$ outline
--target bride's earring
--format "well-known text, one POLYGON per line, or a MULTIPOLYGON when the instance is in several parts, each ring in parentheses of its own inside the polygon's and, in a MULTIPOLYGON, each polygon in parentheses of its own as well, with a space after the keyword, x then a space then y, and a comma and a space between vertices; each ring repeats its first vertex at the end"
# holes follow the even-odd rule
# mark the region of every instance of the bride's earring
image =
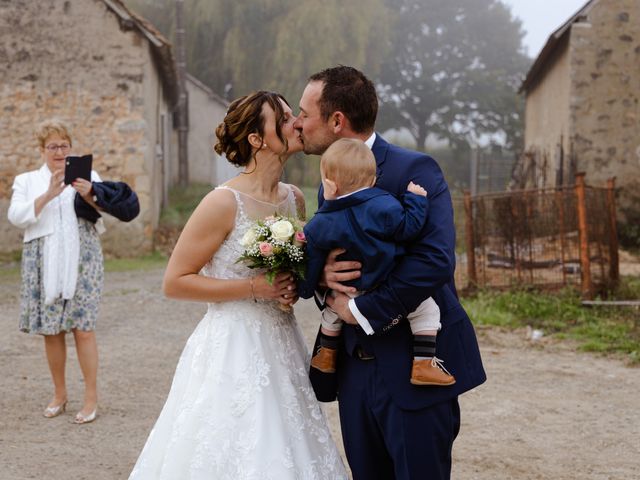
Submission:
POLYGON ((262 146, 263 150, 265 148, 267 148, 267 144, 265 143, 263 143, 262 146))

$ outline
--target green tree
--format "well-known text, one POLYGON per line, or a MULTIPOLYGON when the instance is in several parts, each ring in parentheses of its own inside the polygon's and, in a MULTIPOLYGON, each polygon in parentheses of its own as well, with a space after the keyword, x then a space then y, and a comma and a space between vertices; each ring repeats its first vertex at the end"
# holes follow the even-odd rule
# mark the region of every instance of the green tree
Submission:
MULTIPOLYGON (((189 71, 219 94, 233 98, 257 89, 272 89, 282 93, 295 104, 310 74, 323 68, 339 64, 348 64, 364 70, 374 78, 380 71, 380 57, 385 55, 389 46, 389 30, 385 18, 389 16, 383 0, 352 0, 348 2, 336 0, 195 0, 185 0, 185 17, 187 33, 187 62, 189 71)), ((174 0, 131 0, 132 7, 158 26, 163 33, 172 39, 174 27, 174 0)))
POLYGON ((520 22, 512 17, 510 10, 498 0, 386 0, 388 8, 395 12, 392 20, 394 33, 391 39, 392 50, 383 64, 378 87, 381 100, 381 127, 405 127, 415 139, 419 148, 423 148, 429 133, 448 140, 454 148, 462 144, 473 145, 484 135, 493 136, 510 148, 518 148, 521 142, 522 101, 515 92, 529 62, 522 47, 522 31, 520 22))
POLYGON ((175 2, 172 0, 132 0, 125 3, 136 13, 141 15, 155 27, 165 36, 172 39, 173 35, 175 8, 175 2))
MULTIPOLYGON (((371 78, 375 78, 390 47, 389 36, 388 12, 383 0, 351 0, 347 2, 339 0, 281 0, 185 0, 184 12, 187 34, 187 70, 209 86, 212 90, 230 100, 253 90, 268 89, 283 93, 296 112, 298 101, 309 75, 324 68, 340 64, 352 65, 366 72, 371 78)), ((131 0, 131 6, 158 27, 169 39, 173 39, 175 7, 174 0, 131 0)), ((288 181, 317 185, 319 178, 317 159, 297 158, 287 164, 288 181)))
POLYGON ((297 102, 309 75, 325 68, 341 64, 354 66, 364 71, 373 78, 379 74, 381 64, 380 59, 386 55, 389 47, 389 30, 385 18, 389 15, 382 0, 325 0, 321 2, 314 0, 300 0, 293 2, 288 2, 291 6, 279 23, 273 37, 273 46, 269 56, 269 88, 281 91, 297 102))
MULTIPOLYGON (((186 40, 187 67, 188 71, 210 87, 214 91, 223 97, 230 91, 233 82, 231 77, 230 68, 224 61, 224 43, 232 24, 231 19, 236 10, 236 3, 231 0, 186 0, 184 10, 185 25, 187 33, 186 40)), ((156 26, 172 43, 175 39, 175 0, 131 0, 127 3, 137 12, 156 26)))

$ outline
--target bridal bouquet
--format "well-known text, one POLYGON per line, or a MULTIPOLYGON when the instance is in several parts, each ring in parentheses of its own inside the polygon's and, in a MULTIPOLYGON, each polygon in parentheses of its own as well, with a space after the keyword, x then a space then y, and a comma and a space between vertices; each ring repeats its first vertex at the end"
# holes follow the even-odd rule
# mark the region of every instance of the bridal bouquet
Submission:
POLYGON ((266 269, 266 278, 270 285, 278 273, 285 272, 292 272, 296 278, 304 279, 306 266, 304 248, 306 241, 301 222, 293 218, 276 215, 258 221, 245 233, 240 242, 245 249, 237 262, 244 261, 251 268, 266 269))

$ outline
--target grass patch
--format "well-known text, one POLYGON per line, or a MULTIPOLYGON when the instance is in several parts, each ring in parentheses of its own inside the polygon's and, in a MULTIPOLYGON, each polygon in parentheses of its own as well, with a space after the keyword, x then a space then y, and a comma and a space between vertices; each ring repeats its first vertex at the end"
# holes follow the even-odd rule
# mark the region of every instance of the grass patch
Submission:
POLYGON ((7 264, 0 264, 0 281, 12 281, 20 278, 21 272, 21 267, 19 263, 13 263, 7 264))
MULTIPOLYGON (((482 291, 461 300, 469 315, 477 324, 516 328, 528 326, 543 330, 545 334, 578 341, 582 350, 603 353, 619 353, 625 355, 633 363, 640 363, 640 316, 637 309, 632 307, 582 307, 579 293, 573 290, 568 289, 554 293, 526 290, 519 290, 502 292, 490 291, 482 291)), ((631 298, 640 299, 640 278, 627 277, 622 279, 619 289, 612 294, 612 299, 631 298)))
POLYGON ((318 189, 317 187, 300 187, 303 193, 305 198, 305 202, 306 214, 307 221, 311 219, 318 207, 318 203, 317 199, 318 189))
POLYGON ((618 287, 614 293, 615 299, 620 300, 640 300, 640 277, 623 277, 618 287))
POLYGON ((141 270, 145 271, 165 267, 167 262, 167 257, 159 252, 154 252, 150 254, 138 257, 128 258, 121 258, 105 260, 105 272, 116 272, 137 271, 141 270))
POLYGON ((22 249, 6 252, 0 252, 0 265, 7 264, 20 263, 22 258, 22 249))
MULTIPOLYGON (((159 252, 155 252, 148 255, 138 257, 128 258, 107 259, 104 263, 105 271, 106 272, 147 271, 166 267, 168 258, 159 252)), ((14 263, 10 264, 0 264, 0 283, 13 283, 20 282, 21 271, 21 267, 19 263, 14 263)))
POLYGON ((180 227, 184 226, 193 211, 204 197, 214 188, 208 184, 192 184, 185 188, 175 187, 170 189, 169 196, 168 207, 162 210, 160 218, 160 224, 169 226, 180 227))

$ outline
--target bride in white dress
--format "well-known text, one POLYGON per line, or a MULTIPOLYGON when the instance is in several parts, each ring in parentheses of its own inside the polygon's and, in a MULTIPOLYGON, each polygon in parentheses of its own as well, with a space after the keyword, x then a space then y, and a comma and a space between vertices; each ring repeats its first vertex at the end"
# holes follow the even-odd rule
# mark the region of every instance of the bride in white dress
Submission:
POLYGON ((218 143, 215 148, 234 164, 246 167, 244 172, 207 195, 194 212, 184 229, 170 258, 164 280, 165 295, 178 299, 208 302, 208 311, 189 339, 179 360, 169 395, 130 476, 130 480, 245 479, 268 480, 347 479, 346 471, 308 379, 308 353, 294 316, 283 311, 278 304, 291 304, 296 301, 295 287, 289 274, 279 274, 271 286, 261 274, 236 261, 242 252, 240 240, 254 220, 276 213, 288 215, 304 212, 304 199, 299 189, 279 182, 284 164, 289 155, 302 149, 290 107, 279 94, 258 92, 232 102, 224 121, 217 129, 218 143))

